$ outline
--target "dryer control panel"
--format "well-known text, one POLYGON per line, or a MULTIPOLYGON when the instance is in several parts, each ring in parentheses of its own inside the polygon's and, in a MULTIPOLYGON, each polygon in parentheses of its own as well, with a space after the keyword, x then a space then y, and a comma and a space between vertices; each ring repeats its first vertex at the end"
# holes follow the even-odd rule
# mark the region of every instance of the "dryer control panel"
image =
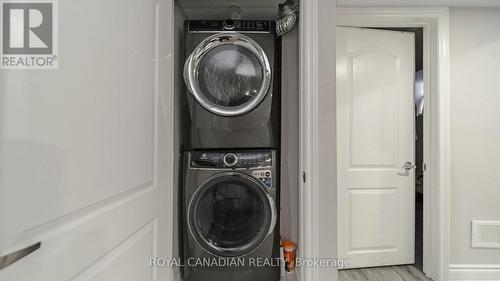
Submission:
POLYGON ((247 152, 249 151, 241 152, 236 151, 218 152, 213 152, 195 151, 190 153, 190 166, 193 168, 220 169, 250 169, 271 167, 273 162, 272 155, 273 155, 271 151, 255 151, 247 152))
POLYGON ((245 33, 270 33, 272 30, 272 22, 267 20, 236 20, 229 19, 225 20, 189 20, 188 25, 189 32, 196 33, 207 33, 229 31, 235 31, 245 33))

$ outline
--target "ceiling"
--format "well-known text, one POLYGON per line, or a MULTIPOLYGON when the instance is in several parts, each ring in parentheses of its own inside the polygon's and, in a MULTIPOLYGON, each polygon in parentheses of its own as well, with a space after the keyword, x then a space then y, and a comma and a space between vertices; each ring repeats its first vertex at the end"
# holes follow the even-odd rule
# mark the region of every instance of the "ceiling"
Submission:
POLYGON ((383 7, 400 7, 404 6, 423 7, 437 6, 446 7, 500 7, 500 0, 337 0, 337 6, 342 7, 352 7, 369 6, 374 7, 378 6, 383 7))
MULTIPOLYGON (((213 19, 230 18, 232 14, 230 7, 239 7, 241 18, 246 19, 275 19, 278 13, 278 5, 286 0, 175 0, 183 9, 187 18, 194 19, 213 19)), ((337 0, 338 7, 409 7, 500 7, 500 0, 337 0)), ((302 1, 314 1, 312 0, 299 0, 302 1)))

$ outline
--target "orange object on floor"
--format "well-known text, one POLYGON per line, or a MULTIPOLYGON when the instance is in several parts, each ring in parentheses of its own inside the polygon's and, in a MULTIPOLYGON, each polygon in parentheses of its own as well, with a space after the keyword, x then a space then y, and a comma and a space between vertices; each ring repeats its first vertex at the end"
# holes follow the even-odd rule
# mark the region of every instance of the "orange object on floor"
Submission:
POLYGON ((293 241, 285 240, 283 242, 284 256, 285 266, 285 270, 288 272, 295 272, 296 266, 296 253, 297 245, 293 241))

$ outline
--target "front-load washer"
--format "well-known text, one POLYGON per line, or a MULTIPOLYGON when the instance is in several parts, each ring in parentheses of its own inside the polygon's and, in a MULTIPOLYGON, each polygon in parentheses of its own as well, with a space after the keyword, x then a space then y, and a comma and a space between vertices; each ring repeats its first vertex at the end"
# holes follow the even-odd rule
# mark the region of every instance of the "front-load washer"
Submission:
POLYGON ((251 151, 197 151, 185 152, 184 180, 182 196, 181 213, 182 219, 183 281, 191 281, 215 280, 220 281, 276 281, 280 280, 279 229, 279 190, 277 153, 272 150, 253 150, 251 151))
POLYGON ((222 149, 257 148, 278 149, 280 132, 280 49, 279 38, 275 35, 274 21, 254 20, 186 20, 185 33, 185 54, 184 77, 188 110, 185 111, 184 136, 184 149, 222 149))

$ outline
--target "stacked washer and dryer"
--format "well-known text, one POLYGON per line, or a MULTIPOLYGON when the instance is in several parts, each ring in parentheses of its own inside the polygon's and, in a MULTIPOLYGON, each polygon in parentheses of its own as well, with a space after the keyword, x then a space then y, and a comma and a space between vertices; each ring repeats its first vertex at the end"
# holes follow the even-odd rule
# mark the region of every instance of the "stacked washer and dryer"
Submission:
POLYGON ((180 199, 181 229, 181 246, 184 263, 182 274, 184 281, 276 281, 280 279, 279 263, 269 262, 279 260, 279 195, 280 95, 280 46, 273 21, 227 20, 190 20, 185 23, 185 55, 184 78, 186 86, 186 108, 183 119, 183 169, 183 182, 180 199), (205 261, 217 261, 210 266, 205 261), (234 261, 219 263, 230 258, 234 261))

